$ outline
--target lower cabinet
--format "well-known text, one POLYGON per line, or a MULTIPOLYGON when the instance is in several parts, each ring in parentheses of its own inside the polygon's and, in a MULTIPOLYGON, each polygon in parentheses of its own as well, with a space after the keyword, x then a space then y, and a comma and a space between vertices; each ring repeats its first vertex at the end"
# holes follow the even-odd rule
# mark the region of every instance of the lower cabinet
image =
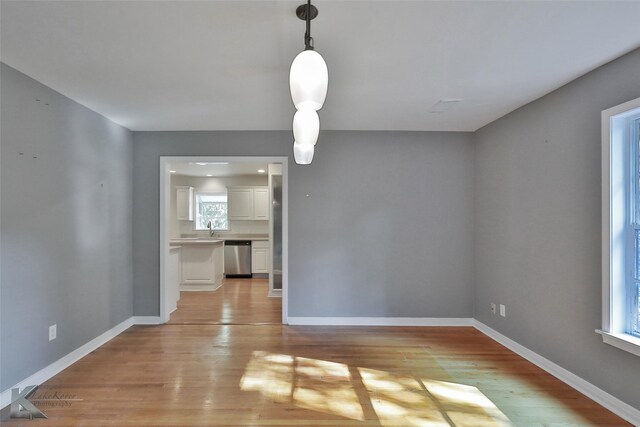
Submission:
POLYGON ((177 302, 180 297, 180 293, 179 288, 181 280, 181 247, 170 247, 169 256, 167 262, 167 272, 168 270, 165 297, 166 312, 172 313, 177 307, 177 302))
POLYGON ((185 244, 182 248, 182 285, 210 285, 216 288, 222 283, 223 273, 223 245, 198 244, 185 244))
POLYGON ((252 241, 252 273, 269 273, 270 264, 269 261, 269 241, 252 241))

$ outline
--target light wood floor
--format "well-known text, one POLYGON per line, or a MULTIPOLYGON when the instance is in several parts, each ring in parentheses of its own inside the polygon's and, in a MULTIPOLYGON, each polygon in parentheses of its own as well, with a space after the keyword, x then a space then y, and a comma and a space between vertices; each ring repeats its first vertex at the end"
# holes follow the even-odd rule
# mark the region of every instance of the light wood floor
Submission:
POLYGON ((171 314, 169 324, 282 324, 282 311, 281 298, 268 298, 268 279, 229 279, 225 278, 223 284, 218 290, 211 292, 199 292, 185 291, 181 292, 176 311, 171 314))
POLYGON ((6 408, 1 415, 7 426, 89 426, 110 425, 197 426, 220 425, 283 426, 287 425, 358 426, 518 426, 581 425, 623 426, 629 425, 592 401, 472 328, 344 327, 295 327, 276 325, 168 325, 158 326, 134 326, 43 384, 35 394, 59 392, 73 397, 68 406, 50 406, 57 401, 35 401, 49 415, 49 420, 9 420, 6 408))

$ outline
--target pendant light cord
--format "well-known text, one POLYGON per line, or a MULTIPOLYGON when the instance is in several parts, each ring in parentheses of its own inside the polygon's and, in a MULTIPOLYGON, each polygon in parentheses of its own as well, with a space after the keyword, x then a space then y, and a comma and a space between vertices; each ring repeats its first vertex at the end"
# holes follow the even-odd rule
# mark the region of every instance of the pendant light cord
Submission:
POLYGON ((308 0, 307 4, 306 17, 306 22, 305 45, 305 50, 312 50, 314 49, 313 44, 313 39, 310 34, 311 16, 311 0, 308 0))

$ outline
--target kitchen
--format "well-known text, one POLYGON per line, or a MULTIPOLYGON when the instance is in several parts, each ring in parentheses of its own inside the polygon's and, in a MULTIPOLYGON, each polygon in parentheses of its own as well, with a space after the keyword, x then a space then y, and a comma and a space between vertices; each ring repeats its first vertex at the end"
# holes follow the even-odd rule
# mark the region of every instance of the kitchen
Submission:
POLYGON ((233 162, 198 159, 194 161, 173 161, 167 163, 169 177, 168 202, 164 227, 167 231, 169 251, 165 261, 165 287, 164 304, 169 323, 281 323, 282 269, 282 164, 265 162, 233 162))

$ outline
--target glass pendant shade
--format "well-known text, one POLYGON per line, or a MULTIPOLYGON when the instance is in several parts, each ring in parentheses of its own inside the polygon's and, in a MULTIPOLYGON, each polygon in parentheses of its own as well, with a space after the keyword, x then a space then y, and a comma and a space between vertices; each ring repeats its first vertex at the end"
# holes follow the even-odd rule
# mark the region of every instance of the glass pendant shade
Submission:
POLYGON ((306 165, 310 164, 312 162, 314 153, 314 144, 302 144, 296 141, 294 144, 294 159, 297 164, 306 165))
POLYGON ((308 144, 315 145, 318 139, 319 133, 319 127, 320 125, 318 113, 316 111, 309 108, 303 108, 295 113, 293 120, 293 132, 295 141, 300 144, 308 144))
POLYGON ((320 54, 313 50, 305 50, 296 56, 290 68, 290 88, 292 99, 296 109, 300 110, 305 108, 309 108, 315 111, 321 109, 325 101, 328 85, 328 71, 326 63, 320 54))

